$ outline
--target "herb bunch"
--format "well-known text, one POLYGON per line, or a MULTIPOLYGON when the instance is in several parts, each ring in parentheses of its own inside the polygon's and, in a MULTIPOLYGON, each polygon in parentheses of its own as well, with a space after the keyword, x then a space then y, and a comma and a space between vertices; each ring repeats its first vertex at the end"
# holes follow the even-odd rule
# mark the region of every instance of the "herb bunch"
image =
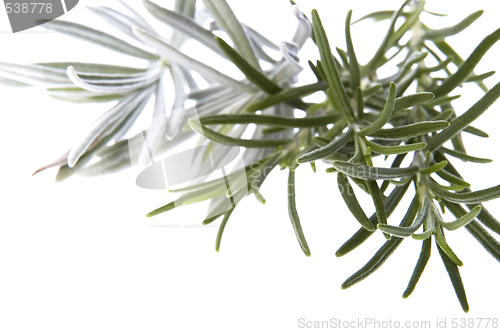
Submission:
POLYGON ((420 20, 425 1, 406 0, 398 10, 371 13, 361 19, 390 20, 389 29, 371 60, 365 66, 358 63, 350 31, 352 10, 348 13, 345 24, 346 50, 336 48, 337 57, 333 54, 317 11, 312 11, 312 23, 291 3, 299 24, 292 41, 277 45, 237 20, 225 0, 202 0, 213 23, 206 30, 195 11, 195 0, 178 0, 173 11, 144 0, 143 4, 152 16, 175 29, 170 39, 163 38, 136 12, 126 5, 129 16, 105 6, 91 9, 121 31, 154 50, 137 47, 113 36, 72 22, 54 21, 44 24, 47 28, 95 43, 112 50, 148 60, 147 68, 136 68, 84 63, 45 63, 30 65, 0 64, 0 76, 5 84, 42 87, 49 96, 73 102, 92 102, 116 100, 117 104, 94 123, 87 136, 58 160, 43 168, 59 166, 57 181, 74 174, 89 176, 111 173, 131 166, 134 160, 146 164, 193 135, 199 134, 199 146, 206 142, 206 149, 196 157, 202 160, 200 174, 221 165, 235 146, 245 148, 241 163, 220 178, 196 177, 188 186, 170 191, 181 194, 177 199, 149 213, 149 218, 182 205, 211 200, 204 225, 223 218, 215 241, 218 252, 225 226, 240 200, 252 193, 261 204, 267 202, 259 190, 269 173, 261 170, 278 167, 288 170, 288 213, 299 244, 305 255, 311 255, 295 205, 295 169, 306 162, 316 169, 315 162, 320 160, 331 165, 327 172, 336 174, 341 195, 360 229, 338 249, 336 256, 345 255, 364 243, 373 233, 380 232, 388 239, 368 263, 344 282, 342 288, 351 287, 376 271, 408 236, 422 242, 421 253, 403 297, 408 297, 413 291, 429 259, 433 240, 445 266, 463 310, 468 311, 467 299, 458 268, 463 264, 446 241, 445 233, 464 227, 496 260, 500 261, 500 245, 490 232, 500 234, 500 223, 482 206, 483 202, 500 197, 500 185, 474 191, 446 156, 452 156, 469 162, 488 163, 492 160, 469 155, 465 150, 462 131, 485 138, 489 136, 471 124, 500 97, 500 83, 489 90, 482 81, 494 73, 475 74, 474 69, 484 55, 500 38, 500 29, 485 37, 464 61, 446 41, 446 37, 460 33, 481 16, 482 11, 475 12, 454 26, 433 30, 420 20), (246 76, 238 81, 184 54, 180 48, 188 38, 194 39, 233 64, 246 76), (320 60, 308 62, 318 81, 307 85, 295 84, 300 69, 298 52, 310 36, 319 50, 320 60), (449 95, 456 87, 474 82, 486 93, 464 114, 457 115, 451 103, 460 96, 449 95), (152 95, 156 104, 151 127, 131 138, 126 135, 152 95), (388 223, 389 218, 407 192, 413 192, 413 198, 398 226, 388 223), (170 112, 166 111, 163 84, 166 72, 171 75, 175 88, 176 99, 170 112), (368 217, 357 200, 353 185, 365 192, 372 198, 376 213, 368 217), (377 71, 399 55, 404 58, 394 75, 380 78, 377 71), (327 98, 321 103, 306 103, 301 98, 323 90, 327 98), (377 166, 375 161, 394 156, 391 167, 377 166), (138 151, 131 149, 130 142, 137 137, 145 138, 138 151), (251 123, 256 126, 250 139, 241 138, 251 123), (193 76, 195 71, 210 85, 204 89, 193 76), (212 32, 223 30, 231 40, 232 45, 212 32), (441 215, 447 210, 456 217, 454 221, 446 222, 441 215), (274 59, 271 55, 272 50, 280 52, 280 59, 274 59), (185 107, 188 100, 194 100, 196 107, 185 107), (458 67, 453 73, 448 67, 451 63, 458 67), (398 19, 404 22, 396 28, 398 19))

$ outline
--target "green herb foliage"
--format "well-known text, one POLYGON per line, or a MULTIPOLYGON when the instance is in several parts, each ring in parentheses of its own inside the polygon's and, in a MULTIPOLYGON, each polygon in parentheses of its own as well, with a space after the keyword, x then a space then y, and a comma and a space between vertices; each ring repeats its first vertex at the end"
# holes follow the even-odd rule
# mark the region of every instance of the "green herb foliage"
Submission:
MULTIPOLYGON (((408 237, 422 242, 421 252, 402 297, 407 298, 414 290, 431 255, 432 241, 442 260, 463 310, 467 312, 469 307, 459 270, 463 264, 446 241, 446 233, 463 227, 496 259, 500 261, 500 245, 489 232, 500 233, 500 224, 481 203, 500 197, 500 185, 477 190, 461 176, 446 155, 468 162, 487 163, 492 160, 471 155, 465 151, 462 131, 488 138, 488 133, 471 126, 500 96, 500 82, 489 90, 482 81, 493 73, 475 75, 474 68, 500 38, 500 28, 483 38, 468 58, 462 59, 447 42, 447 37, 458 34, 479 18, 483 11, 477 11, 451 27, 431 29, 420 20, 420 14, 425 11, 425 1, 406 0, 399 9, 370 14, 352 23, 353 10, 348 12, 345 22, 346 51, 336 48, 340 61, 335 56, 318 12, 313 10, 309 19, 295 7, 298 27, 291 42, 279 46, 238 20, 225 0, 202 0, 214 23, 210 31, 195 21, 195 0, 176 0, 174 11, 144 0, 143 4, 151 16, 174 29, 170 38, 163 38, 135 10, 126 15, 106 7, 91 9, 114 27, 135 40, 133 45, 109 34, 79 24, 57 20, 46 23, 43 27, 149 62, 144 68, 138 68, 76 62, 42 63, 27 65, 0 63, 0 83, 21 87, 34 86, 42 88, 49 96, 71 102, 100 102, 117 101, 116 105, 94 123, 86 136, 59 159, 37 171, 52 167, 59 167, 57 180, 61 181, 73 175, 91 176, 111 173, 130 167, 134 159, 147 163, 194 135, 207 142, 210 152, 202 157, 213 166, 219 164, 231 146, 244 147, 247 166, 239 173, 230 173, 218 179, 199 182, 174 191, 181 197, 147 214, 152 217, 183 205, 209 200, 211 213, 202 223, 209 224, 223 217, 216 239, 216 251, 220 249, 223 232, 239 201, 252 193, 260 203, 267 203, 260 189, 272 168, 288 169, 288 213, 299 245, 305 255, 310 256, 311 252, 301 225, 309 221, 299 219, 299 210, 307 208, 296 203, 295 174, 300 164, 309 163, 315 172, 317 160, 330 164, 326 171, 336 177, 342 199, 353 214, 352 222, 359 223, 360 229, 338 249, 336 256, 342 256, 361 246, 373 233, 383 233, 387 240, 368 263, 344 282, 341 288, 349 288, 374 273, 408 237), (389 20, 389 28, 372 58, 363 66, 356 56, 356 36, 351 33, 351 25, 363 19, 389 20), (181 46, 190 38, 213 50, 224 61, 232 62, 246 78, 237 80, 183 53, 181 46), (153 95, 155 124, 132 138, 147 137, 147 146, 136 157, 131 154, 131 141, 126 135, 153 95), (298 61, 298 52, 308 38, 312 38, 318 49, 319 59, 307 59, 317 81, 311 84, 296 84, 297 73, 302 69, 298 61), (455 113, 452 104, 460 95, 451 93, 462 84, 477 84, 486 94, 460 116, 455 113), (391 61, 393 48, 405 56, 396 73, 388 77, 378 77, 378 69, 391 61), (413 192, 413 198, 404 217, 396 227, 390 218, 392 213, 408 192, 413 192), (371 217, 367 216, 354 193, 353 184, 371 196, 375 210, 371 217), (175 89, 175 100, 171 112, 167 112, 163 92, 164 77, 169 74, 175 89), (322 103, 310 104, 300 99, 318 91, 325 91, 326 98, 322 103), (445 222, 441 216, 447 209, 457 220, 445 222), (393 155, 394 160, 390 168, 377 162, 393 155), (250 138, 242 136, 250 123, 256 128, 250 138), (203 87, 194 79, 193 71, 206 81, 208 87, 203 87), (273 58, 267 50, 282 51, 279 59, 273 58), (187 100, 195 101, 196 109, 184 108, 187 100), (214 30, 224 30, 224 39, 215 35, 214 30), (272 69, 261 69, 263 61, 272 69)), ((330 13, 321 13, 324 20, 330 13)))

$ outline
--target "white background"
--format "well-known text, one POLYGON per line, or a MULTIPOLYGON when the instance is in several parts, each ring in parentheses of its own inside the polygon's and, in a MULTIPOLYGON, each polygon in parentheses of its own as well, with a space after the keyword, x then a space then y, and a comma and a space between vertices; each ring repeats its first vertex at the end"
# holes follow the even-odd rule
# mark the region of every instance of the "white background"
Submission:
MULTIPOLYGON (((306 165, 297 170, 297 206, 312 256, 304 257, 296 240, 287 214, 286 195, 287 172, 274 170, 261 190, 268 202, 264 207, 252 197, 245 198, 232 215, 226 229, 219 254, 213 249, 217 227, 180 227, 184 225, 200 225, 207 205, 185 206, 152 219, 145 218, 145 213, 173 199, 165 192, 140 189, 135 184, 138 167, 106 178, 73 178, 61 183, 54 183, 55 170, 48 170, 32 178, 33 171, 63 154, 110 105, 73 104, 52 100, 37 90, 2 88, 0 92, 2 118, 0 125, 2 165, 2 197, 0 223, 0 331, 299 331, 298 320, 350 320, 370 318, 386 321, 430 321, 434 327, 437 319, 446 319, 449 329, 453 318, 500 318, 498 310, 500 265, 463 229, 447 234, 448 242, 464 263, 460 269, 471 309, 467 315, 462 312, 436 248, 413 294, 406 301, 401 298, 420 252, 420 242, 410 239, 405 241, 385 264, 369 278, 347 290, 340 290, 341 283, 364 264, 384 242, 382 234, 375 234, 364 245, 342 258, 336 258, 334 252, 359 228, 338 193, 335 175, 325 174, 323 164, 315 175, 306 165)), ((0 11, 0 61, 24 63, 47 61, 82 61, 140 65, 144 63, 38 28, 12 35, 3 7, 0 11)), ((448 40, 465 59, 481 39, 499 26, 495 1, 430 1, 426 4, 429 10, 451 14, 439 20, 426 15, 429 25, 436 28, 454 24, 475 10, 484 9, 485 13, 466 33, 448 40)), ((483 165, 452 161, 476 190, 499 184, 499 107, 498 102, 473 124, 491 134, 485 140, 464 133, 465 143, 472 155, 492 158, 495 162, 483 165)), ((228 1, 238 17, 276 42, 291 39, 295 21, 287 0, 228 1)), ((296 1, 308 17, 312 8, 318 9, 332 45, 344 47, 344 20, 348 9, 354 9, 353 19, 375 10, 396 9, 402 1, 296 1)), ((359 23, 351 28, 360 63, 368 61, 385 32, 386 24, 359 23)), ((63 19, 80 22, 114 33, 113 29, 90 14, 85 5, 103 5, 103 1, 84 0, 63 19)), ((460 114, 483 95, 476 86, 471 84, 457 92, 462 98, 452 103, 460 114)), ((500 45, 496 45, 477 67, 476 73, 499 69, 500 45)), ((317 59, 318 55, 309 41, 301 59, 317 59)), ((398 224, 409 198, 408 196, 389 221, 398 224)), ((486 207, 500 219, 498 202, 487 202, 486 207)), ((485 82, 490 88, 500 79, 497 73, 485 82)), ((374 210, 367 199, 363 200, 368 215, 374 210)), ((106 5, 121 10, 119 3, 106 0, 106 5)))

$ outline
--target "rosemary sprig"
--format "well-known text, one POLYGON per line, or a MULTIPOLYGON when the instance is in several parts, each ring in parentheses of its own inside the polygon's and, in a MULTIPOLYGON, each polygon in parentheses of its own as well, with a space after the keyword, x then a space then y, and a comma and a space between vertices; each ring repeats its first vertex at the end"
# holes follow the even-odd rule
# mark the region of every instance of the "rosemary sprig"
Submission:
POLYGON ((116 101, 115 105, 95 122, 85 136, 59 159, 35 172, 51 167, 59 167, 57 181, 76 174, 87 176, 112 173, 138 163, 146 165, 190 137, 198 134, 200 143, 209 141, 199 173, 205 175, 222 166, 231 146, 244 147, 243 165, 215 180, 207 180, 207 176, 196 177, 184 188, 171 190, 180 195, 177 199, 150 212, 147 216, 152 217, 182 205, 211 200, 204 225, 223 217, 216 239, 218 251, 225 226, 241 199, 252 193, 261 204, 267 202, 259 190, 272 168, 288 169, 288 202, 289 216, 300 247, 307 257, 311 253, 303 232, 295 201, 295 169, 309 162, 315 172, 318 159, 332 166, 325 171, 336 174, 341 196, 361 228, 337 250, 336 256, 343 256, 361 245, 374 233, 380 232, 388 239, 369 261, 342 284, 342 288, 349 288, 375 272, 407 237, 422 241, 421 253, 402 297, 407 298, 414 290, 430 258, 433 238, 463 310, 469 308, 459 269, 463 264, 446 241, 446 233, 463 227, 496 259, 500 262, 500 244, 489 232, 500 234, 500 224, 481 203, 500 197, 500 185, 477 191, 460 175, 446 155, 468 162, 489 163, 490 159, 476 157, 466 152, 462 131, 488 138, 487 133, 471 125, 500 97, 500 83, 489 89, 482 81, 493 73, 474 74, 475 67, 500 38, 500 29, 485 37, 464 61, 447 42, 447 37, 460 33, 480 17, 483 11, 477 11, 451 27, 431 29, 420 20, 420 14, 425 11, 425 1, 405 0, 398 10, 376 12, 357 19, 389 20, 389 28, 372 58, 364 66, 358 62, 351 30, 353 10, 349 11, 345 21, 346 51, 336 48, 340 61, 334 55, 318 12, 313 9, 310 20, 291 2, 299 25, 291 41, 276 45, 237 19, 225 0, 202 0, 212 20, 210 30, 203 27, 205 22, 197 21, 195 0, 176 0, 175 10, 164 8, 148 0, 143 0, 143 5, 154 18, 170 26, 174 32, 169 38, 163 38, 136 12, 127 15, 106 7, 93 8, 93 12, 116 28, 150 49, 133 45, 109 34, 79 24, 57 20, 46 23, 44 27, 114 51, 149 61, 143 69, 103 64, 63 62, 24 65, 0 63, 0 82, 20 87, 37 86, 52 97, 73 102, 93 102, 116 101), (189 39, 196 40, 217 54, 221 60, 233 63, 246 77, 237 80, 184 53, 182 46, 189 39), (309 59, 309 65, 318 81, 311 84, 296 84, 297 75, 302 69, 297 55, 308 38, 312 38, 318 48, 320 59, 309 59), (457 115, 451 103, 461 95, 451 93, 458 87, 474 81, 486 94, 463 114, 457 115), (152 96, 155 101, 152 126, 128 140, 126 136, 152 96), (405 216, 398 226, 392 224, 391 215, 411 187, 415 187, 415 194, 405 216), (372 198, 376 211, 368 218, 354 193, 352 182, 372 198), (164 75, 170 75, 174 85, 176 99, 170 112, 166 111, 163 90, 164 75), (378 69, 401 54, 404 58, 394 75, 380 78, 378 69), (305 103, 301 98, 325 90, 326 100, 316 104, 305 103), (446 223, 441 216, 448 209, 457 219, 446 223), (256 125, 251 137, 242 138, 249 124, 256 125), (379 160, 396 155, 390 168, 379 160), (268 49, 281 52, 281 57, 275 60, 268 49), (216 30, 222 30, 229 39, 216 37, 216 30), (192 72, 197 73, 205 82, 200 84, 192 72), (186 107, 188 99, 195 103, 196 107, 186 107), (403 167, 402 162, 411 158, 411 164, 403 167), (459 67, 455 71, 447 66, 452 63, 459 67), (303 110, 300 117, 296 116, 295 109, 303 110), (139 149, 131 148, 140 140, 139 149), (395 55, 388 52, 397 47, 395 55), (386 194, 391 184, 395 187, 386 194))

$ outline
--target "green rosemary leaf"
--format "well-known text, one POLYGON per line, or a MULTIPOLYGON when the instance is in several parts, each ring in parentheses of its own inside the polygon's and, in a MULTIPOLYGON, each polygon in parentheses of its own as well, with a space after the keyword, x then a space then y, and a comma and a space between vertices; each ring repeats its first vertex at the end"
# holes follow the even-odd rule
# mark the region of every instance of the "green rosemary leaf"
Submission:
POLYGON ((260 193, 259 189, 255 187, 251 187, 251 190, 258 202, 259 200, 259 202, 264 205, 266 204, 266 200, 264 196, 260 193))
POLYGON ((251 43, 242 25, 230 7, 225 0, 203 0, 203 3, 214 17, 217 24, 220 27, 229 35, 237 51, 256 69, 260 69, 259 63, 251 45, 251 43))
POLYGON ((301 97, 309 95, 315 92, 325 90, 327 87, 326 83, 322 81, 315 83, 311 84, 297 87, 293 87, 286 89, 282 90, 281 92, 270 95, 262 100, 255 103, 247 107, 247 112, 254 112, 258 110, 263 110, 269 107, 277 104, 283 102, 289 102, 301 97))
POLYGON ((423 105, 427 107, 432 107, 447 104, 456 99, 460 98, 461 96, 462 95, 449 96, 445 95, 423 103, 423 105))
POLYGON ((308 60, 308 64, 312 71, 316 77, 318 81, 318 83, 324 81, 324 76, 323 78, 321 71, 320 73, 320 69, 316 66, 315 66, 311 60, 308 60))
POLYGON ((456 191, 458 192, 463 190, 465 188, 462 186, 456 185, 444 186, 436 183, 436 187, 437 186, 442 189, 448 191, 456 191))
POLYGON ((220 55, 225 56, 215 41, 215 35, 210 31, 197 24, 190 18, 184 15, 160 6, 148 0, 143 0, 142 2, 147 11, 155 18, 187 36, 198 41, 220 55))
POLYGON ((487 92, 483 97, 464 113, 451 122, 450 126, 428 140, 428 145, 426 148, 427 151, 433 151, 439 148, 444 143, 458 134, 487 110, 500 96, 500 83, 497 83, 494 87, 487 92))
POLYGON ((418 93, 404 96, 395 99, 394 113, 414 106, 417 105, 425 103, 433 99, 434 98, 434 94, 429 92, 420 92, 422 93, 418 93))
POLYGON ((319 75, 320 79, 321 80, 326 82, 326 76, 321 60, 317 60, 316 67, 317 71, 319 75))
POLYGON ((437 226, 439 227, 436 227, 435 236, 435 240, 439 247, 449 258, 455 265, 459 266, 463 266, 463 264, 453 251, 449 246, 446 241, 442 232, 441 227, 437 226))
POLYGON ((216 252, 219 252, 220 246, 221 241, 224 230, 228 220, 231 214, 234 210, 234 208, 231 209, 224 213, 224 217, 219 227, 218 232, 216 237, 216 241, 215 248, 216 252))
POLYGON ((239 90, 248 91, 253 91, 253 88, 219 72, 211 67, 200 62, 192 58, 187 56, 171 46, 161 39, 138 27, 134 27, 134 32, 142 42, 149 46, 153 47, 170 61, 186 68, 194 70, 205 76, 206 76, 222 84, 233 87, 239 90))
POLYGON ((433 173, 437 172, 444 168, 447 164, 449 162, 445 161, 444 161, 437 163, 426 168, 423 168, 419 170, 420 173, 424 175, 429 175, 433 173))
POLYGON ((118 52, 132 56, 149 60, 158 60, 159 56, 132 45, 122 40, 101 31, 90 28, 80 24, 61 20, 53 20, 43 24, 44 28, 51 30, 93 43, 116 52, 118 52))
POLYGON ((408 144, 393 146, 386 146, 375 143, 369 140, 366 140, 367 144, 371 149, 373 151, 382 154, 386 155, 397 154, 404 154, 409 152, 416 151, 423 149, 428 144, 424 143, 420 143, 408 144))
POLYGON ((390 10, 387 10, 383 11, 379 11, 371 13, 368 14, 360 18, 352 23, 353 24, 357 23, 363 20, 369 19, 373 19, 374 22, 376 22, 389 19, 393 16, 394 12, 395 11, 390 10))
POLYGON ((375 230, 375 229, 364 212, 357 199, 355 195, 354 191, 349 182, 347 176, 342 173, 338 173, 337 177, 338 185, 339 189, 344 200, 346 204, 350 211, 359 223, 367 230, 371 232, 375 230))
POLYGON ((440 222, 441 226, 447 229, 448 230, 452 231, 467 225, 469 223, 481 212, 481 206, 477 205, 469 212, 452 222, 445 222, 441 220, 440 222))
POLYGON ((349 162, 339 161, 333 162, 333 167, 339 171, 349 176, 363 179, 368 180, 375 180, 384 179, 384 180, 400 178, 411 176, 418 172, 418 166, 412 166, 404 168, 392 168, 374 167, 361 164, 357 164, 349 162))
POLYGON ((347 70, 349 70, 349 62, 347 53, 342 49, 338 47, 336 47, 336 50, 340 57, 342 61, 343 67, 347 70))
POLYGON ((483 74, 477 75, 471 75, 467 78, 465 82, 476 82, 483 81, 483 80, 492 76, 497 72, 493 71, 490 71, 483 74))
POLYGON ((345 133, 339 136, 334 140, 329 143, 323 147, 317 149, 303 155, 297 159, 297 163, 305 163, 324 158, 343 147, 346 143, 352 139, 354 131, 350 130, 345 133))
POLYGON ((476 136, 484 138, 488 138, 489 136, 487 133, 479 129, 472 126, 467 126, 463 131, 463 132, 467 132, 476 136))
POLYGON ((409 297, 413 291, 421 276, 429 259, 431 252, 431 237, 423 241, 421 251, 418 260, 406 289, 405 290, 402 297, 405 299, 409 297))
MULTIPOLYGON (((376 271, 390 256, 398 247, 404 239, 396 237, 391 237, 375 254, 362 268, 346 279, 342 285, 342 289, 346 289, 363 280, 376 271)), ((418 211, 418 198, 415 196, 410 205, 408 210, 400 224, 400 227, 407 227, 412 223, 418 211)))
POLYGON ((265 92, 269 94, 274 94, 280 92, 282 89, 275 83, 268 78, 259 70, 258 70, 252 65, 248 62, 235 50, 222 39, 216 36, 215 39, 217 44, 223 52, 228 58, 231 61, 245 74, 246 78, 253 83, 258 87, 265 92))
POLYGON ((322 65, 324 67, 325 79, 330 90, 337 97, 332 100, 338 99, 339 105, 345 116, 352 118, 353 116, 353 111, 349 102, 346 91, 341 81, 337 66, 335 62, 333 54, 332 54, 328 40, 317 11, 313 9, 312 14, 314 34, 320 53, 322 65))
POLYGON ((311 167, 311 168, 313 171, 313 173, 316 173, 316 165, 314 161, 310 163, 311 167))
POLYGON ((456 176, 443 169, 440 170, 435 172, 437 175, 451 184, 461 186, 466 188, 470 187, 470 184, 462 179, 462 178, 456 176))
POLYGON ((177 201, 173 201, 169 203, 148 213, 146 216, 147 218, 152 217, 157 215, 171 210, 177 207, 176 202, 177 201))
POLYGON ((351 76, 351 91, 355 91, 360 85, 360 69, 359 64, 356 57, 352 41, 350 29, 351 22, 352 10, 350 10, 347 15, 345 26, 346 43, 347 47, 347 52, 349 60, 349 68, 351 76))
POLYGON ((375 132, 383 127, 389 120, 392 115, 394 108, 396 96, 396 86, 394 82, 391 82, 389 86, 389 90, 387 99, 384 108, 381 113, 378 119, 369 126, 359 131, 357 134, 361 136, 364 135, 369 135, 375 132))
POLYGON ((468 312, 469 308, 463 283, 457 266, 441 248, 442 247, 438 246, 439 253, 447 271, 452 284, 458 299, 464 312, 468 312))
MULTIPOLYGON (((341 257, 345 255, 355 249, 367 240, 374 232, 370 232, 365 229, 366 228, 361 227, 358 231, 341 246, 335 253, 336 257, 341 257)), ((370 219, 370 221, 375 220, 376 220, 376 216, 374 213, 370 219)))
POLYGON ((298 214, 296 209, 295 196, 295 171, 293 168, 289 168, 288 187, 288 207, 289 215, 298 241, 304 254, 309 257, 311 254, 307 243, 303 233, 298 214))
MULTIPOLYGON (((419 73, 430 73, 442 70, 447 70, 447 65, 453 61, 453 57, 448 57, 443 61, 438 60, 438 65, 431 67, 429 67, 419 68, 419 73)), ((432 54, 435 55, 435 54, 436 53, 432 54)))
POLYGON ((440 150, 447 154, 460 159, 464 161, 468 161, 478 163, 489 163, 493 161, 490 159, 481 158, 470 156, 460 151, 448 149, 448 148, 441 147, 440 150))
MULTIPOLYGON (((335 256, 340 257, 348 253, 356 248, 369 238, 375 232, 370 232, 362 227, 349 239, 336 251, 335 256)), ((405 185, 396 187, 387 198, 384 203, 385 210, 388 218, 392 214, 406 192, 410 184, 410 181, 405 185)), ((377 219, 376 212, 369 218, 372 225, 376 226, 378 222, 377 219)))
POLYGON ((436 30, 432 29, 426 31, 424 38, 431 40, 434 39, 440 39, 457 34, 464 30, 477 20, 483 13, 482 9, 471 14, 463 20, 455 25, 445 28, 436 30))
POLYGON ((337 115, 308 116, 301 118, 290 117, 271 115, 266 115, 262 114, 258 115, 252 114, 224 114, 222 115, 217 115, 200 117, 199 121, 204 125, 223 124, 246 124, 253 123, 259 125, 269 125, 300 128, 305 128, 321 126, 325 126, 339 119, 337 115))
POLYGON ((241 146, 249 148, 269 147, 282 145, 290 143, 291 139, 263 140, 251 139, 249 140, 245 139, 233 138, 212 130, 189 118, 188 122, 189 126, 196 132, 201 135, 202 135, 211 140, 225 145, 232 146, 241 146))
POLYGON ((204 220, 203 219, 202 225, 206 225, 211 224, 211 223, 219 218, 225 214, 226 213, 221 213, 219 214, 218 214, 214 216, 207 218, 204 220))
POLYGON ((425 12, 434 16, 445 17, 449 15, 447 14, 443 14, 429 11, 425 9, 424 8, 424 12, 425 12))
POLYGON ((500 197, 500 185, 481 190, 462 193, 452 193, 448 191, 443 189, 434 182, 431 182, 430 185, 431 189, 433 189, 437 195, 444 199, 453 203, 474 204, 479 204, 485 201, 491 200, 500 197))
POLYGON ((438 113, 432 120, 435 121, 440 121, 440 120, 444 121, 449 119, 454 114, 454 110, 453 109, 449 109, 438 113))
POLYGON ((436 96, 436 98, 446 95, 463 82, 473 71, 475 67, 479 62, 487 51, 500 39, 500 29, 497 29, 496 31, 484 38, 467 59, 460 65, 458 69, 454 74, 450 76, 437 88, 433 92, 436 96))

